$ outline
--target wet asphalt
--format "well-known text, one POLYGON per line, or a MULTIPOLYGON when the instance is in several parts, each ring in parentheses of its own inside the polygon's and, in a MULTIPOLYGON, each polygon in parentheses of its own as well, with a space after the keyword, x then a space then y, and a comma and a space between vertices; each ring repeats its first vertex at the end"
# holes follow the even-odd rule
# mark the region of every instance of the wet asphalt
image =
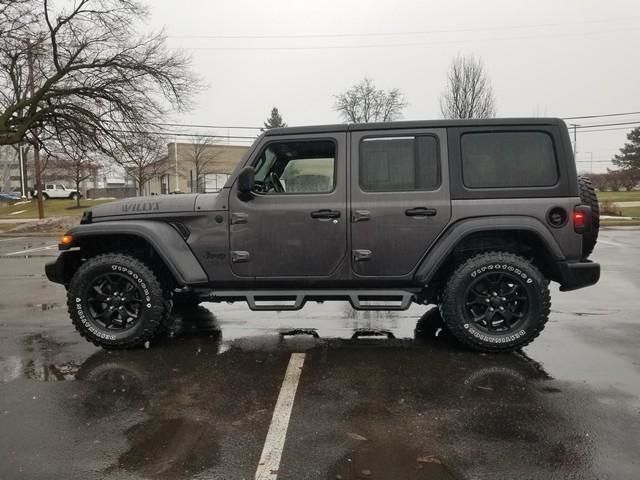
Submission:
POLYGON ((172 334, 143 350, 107 352, 86 343, 74 331, 66 315, 64 289, 43 278, 43 263, 56 255, 55 238, 0 238, 0 479, 253 479, 291 352, 304 352, 305 358, 277 478, 282 480, 319 479, 640 479, 640 230, 610 229, 603 232, 594 257, 603 267, 602 281, 595 287, 563 294, 553 289, 552 317, 541 337, 521 353, 492 355, 473 353, 459 346, 425 314, 429 307, 414 307, 404 312, 355 312, 342 303, 313 304, 298 312, 250 312, 244 305, 204 304, 204 309, 176 314, 172 334), (351 338, 356 328, 386 329, 396 338, 351 338), (309 335, 283 336, 279 332, 296 328, 318 329, 319 339, 309 335))

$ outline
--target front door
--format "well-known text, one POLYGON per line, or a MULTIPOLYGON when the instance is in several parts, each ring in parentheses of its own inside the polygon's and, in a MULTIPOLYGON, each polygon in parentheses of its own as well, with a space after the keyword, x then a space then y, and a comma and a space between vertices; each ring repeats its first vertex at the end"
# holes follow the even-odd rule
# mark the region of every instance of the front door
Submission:
POLYGON ((354 273, 359 276, 405 277, 411 274, 429 248, 448 223, 451 215, 446 135, 446 129, 413 129, 398 131, 356 131, 351 134, 351 210, 352 266, 354 273))
POLYGON ((230 216, 230 254, 233 273, 245 277, 266 278, 331 277, 347 259, 347 230, 348 218, 346 204, 346 133, 303 136, 266 136, 250 162, 256 171, 256 186, 252 195, 244 197, 238 193, 237 183, 231 188, 229 204, 230 216))

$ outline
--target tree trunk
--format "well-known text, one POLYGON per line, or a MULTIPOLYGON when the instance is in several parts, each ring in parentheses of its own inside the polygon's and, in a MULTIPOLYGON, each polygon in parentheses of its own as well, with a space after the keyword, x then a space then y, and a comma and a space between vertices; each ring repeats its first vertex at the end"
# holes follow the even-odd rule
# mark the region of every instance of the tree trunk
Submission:
POLYGON ((80 208, 80 180, 77 176, 76 178, 75 184, 76 186, 76 194, 77 192, 76 199, 76 208, 80 208))

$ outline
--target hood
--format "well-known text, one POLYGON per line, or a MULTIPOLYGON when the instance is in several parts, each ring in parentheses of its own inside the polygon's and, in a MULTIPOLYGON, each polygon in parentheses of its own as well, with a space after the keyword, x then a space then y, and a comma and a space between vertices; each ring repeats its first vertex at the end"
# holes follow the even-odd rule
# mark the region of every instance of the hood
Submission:
POLYGON ((104 217, 112 217, 131 216, 155 214, 171 214, 183 212, 193 212, 195 209, 195 204, 199 194, 176 194, 172 195, 158 195, 142 197, 129 198, 100 205, 93 207, 85 213, 93 219, 104 217))

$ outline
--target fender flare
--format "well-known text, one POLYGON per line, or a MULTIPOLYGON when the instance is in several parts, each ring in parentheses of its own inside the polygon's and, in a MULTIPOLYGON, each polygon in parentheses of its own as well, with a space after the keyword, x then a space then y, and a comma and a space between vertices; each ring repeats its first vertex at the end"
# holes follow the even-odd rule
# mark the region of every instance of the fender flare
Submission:
POLYGON ((69 230, 68 234, 72 236, 74 241, 84 239, 108 235, 129 235, 141 238, 149 244, 163 261, 178 283, 184 285, 207 283, 209 279, 206 273, 182 236, 170 225, 164 222, 144 221, 128 221, 110 221, 76 226, 69 230))
POLYGON ((503 231, 525 231, 535 234, 546 247, 556 261, 564 260, 565 256, 557 241, 543 223, 535 218, 526 216, 488 216, 490 217, 474 218, 460 221, 453 224, 442 234, 433 247, 429 250, 416 271, 414 279, 422 284, 426 284, 432 279, 448 256, 462 240, 473 233, 503 231))

